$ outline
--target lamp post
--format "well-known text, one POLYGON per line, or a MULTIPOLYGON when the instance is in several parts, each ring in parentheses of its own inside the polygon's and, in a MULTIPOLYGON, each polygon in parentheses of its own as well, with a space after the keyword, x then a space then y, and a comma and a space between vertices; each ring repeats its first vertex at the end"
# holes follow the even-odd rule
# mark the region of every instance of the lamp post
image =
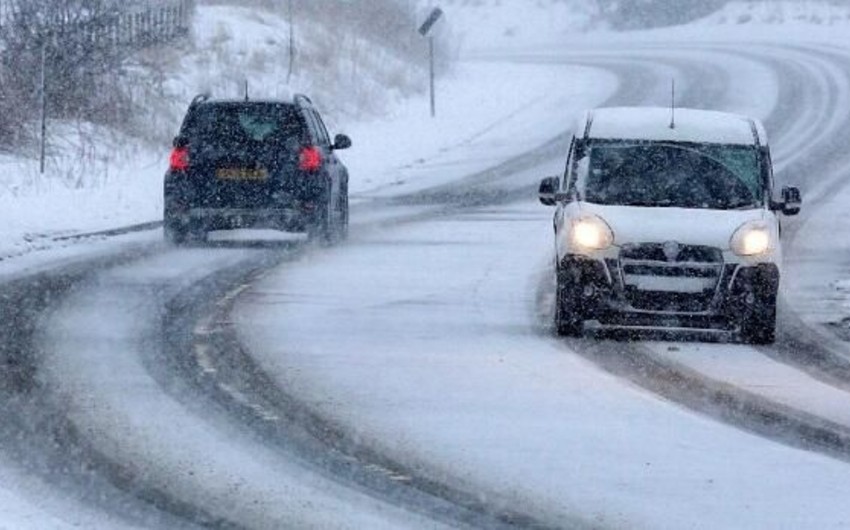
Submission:
POLYGON ((424 37, 429 38, 429 53, 430 87, 430 106, 432 118, 436 116, 436 87, 435 79, 436 75, 435 68, 435 44, 434 37, 431 32, 435 24, 443 15, 443 11, 439 7, 432 10, 425 21, 419 29, 419 33, 424 37))

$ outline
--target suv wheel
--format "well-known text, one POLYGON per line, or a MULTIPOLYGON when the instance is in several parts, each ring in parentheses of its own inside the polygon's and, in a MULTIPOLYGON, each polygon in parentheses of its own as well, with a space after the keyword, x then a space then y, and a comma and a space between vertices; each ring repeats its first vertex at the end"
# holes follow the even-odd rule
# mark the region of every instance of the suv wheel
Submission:
POLYGON ((349 226, 349 208, 348 191, 347 186, 344 186, 341 192, 340 199, 340 205, 338 233, 338 237, 341 242, 348 238, 349 226))
POLYGON ((175 245, 182 245, 186 243, 188 238, 188 230, 178 223, 172 221, 166 220, 163 227, 164 235, 166 241, 175 245))
POLYGON ((580 295, 576 285, 568 279, 568 274, 560 267, 557 268, 557 284, 554 318, 555 330, 558 336, 565 336, 578 337, 582 335, 583 331, 583 319, 579 311, 580 307, 580 295))
POLYGON ((323 245, 329 245, 333 243, 334 239, 333 219, 334 214, 331 210, 329 203, 325 202, 318 210, 311 221, 308 227, 307 234, 310 241, 319 243, 323 245))
POLYGON ((775 343, 775 339, 777 304, 776 300, 777 296, 775 292, 773 292, 756 301, 755 305, 741 321, 741 329, 740 333, 743 341, 749 344, 760 345, 766 345, 775 343))

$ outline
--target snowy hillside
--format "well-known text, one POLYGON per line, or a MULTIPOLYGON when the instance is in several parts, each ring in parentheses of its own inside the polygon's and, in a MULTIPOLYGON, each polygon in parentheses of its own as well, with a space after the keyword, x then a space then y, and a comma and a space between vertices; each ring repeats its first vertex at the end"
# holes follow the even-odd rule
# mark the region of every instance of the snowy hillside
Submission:
MULTIPOLYGON (((149 68, 157 71, 158 90, 147 96, 153 105, 164 105, 144 128, 159 135, 159 140, 170 140, 189 101, 198 93, 209 93, 215 97, 244 97, 246 81, 251 97, 282 97, 295 92, 308 93, 332 120, 344 117, 349 119, 378 114, 393 100, 425 91, 424 65, 417 64, 367 40, 312 20, 296 21, 295 60, 289 77, 289 25, 284 13, 259 8, 230 5, 200 5, 197 10, 192 32, 192 44, 182 49, 152 51, 140 76, 150 76, 149 68)), ((142 94, 150 91, 140 87, 142 94)))
POLYGON ((489 46, 509 45, 516 42, 543 41, 552 41, 573 34, 586 31, 599 25, 598 10, 593 3, 580 0, 557 0, 523 1, 481 0, 476 1, 460 0, 449 0, 441 4, 453 33, 458 36, 463 50, 474 49, 489 46))

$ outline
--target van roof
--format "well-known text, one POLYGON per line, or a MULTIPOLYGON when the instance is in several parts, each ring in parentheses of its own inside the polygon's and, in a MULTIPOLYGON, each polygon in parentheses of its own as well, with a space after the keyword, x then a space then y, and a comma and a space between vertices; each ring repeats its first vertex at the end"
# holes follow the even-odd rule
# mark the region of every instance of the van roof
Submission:
POLYGON ((576 134, 581 135, 588 139, 611 139, 724 144, 731 145, 767 145, 767 137, 764 127, 758 120, 731 113, 681 108, 675 109, 675 127, 671 128, 671 109, 659 107, 610 107, 589 111, 582 122, 576 134))

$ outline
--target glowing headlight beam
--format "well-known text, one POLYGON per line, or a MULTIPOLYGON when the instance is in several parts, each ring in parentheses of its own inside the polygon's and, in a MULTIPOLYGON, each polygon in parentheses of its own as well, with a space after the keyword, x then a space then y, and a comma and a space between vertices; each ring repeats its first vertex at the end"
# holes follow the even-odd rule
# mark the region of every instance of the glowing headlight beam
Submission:
POLYGON ((571 232, 571 241, 574 246, 582 250, 604 250, 611 246, 614 238, 611 230, 605 222, 596 217, 589 217, 578 220, 573 224, 571 232))
POLYGON ((768 253, 772 247, 772 236, 770 231, 767 227, 756 224, 746 224, 737 230, 732 239, 731 244, 732 250, 737 254, 741 256, 756 256, 768 253))

